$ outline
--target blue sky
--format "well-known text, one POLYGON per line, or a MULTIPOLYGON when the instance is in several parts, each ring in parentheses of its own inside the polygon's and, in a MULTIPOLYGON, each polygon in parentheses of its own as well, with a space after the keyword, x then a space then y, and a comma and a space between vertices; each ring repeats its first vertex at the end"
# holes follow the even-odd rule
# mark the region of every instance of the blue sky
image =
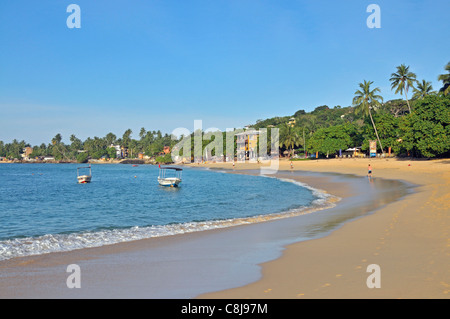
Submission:
POLYGON ((291 115, 301 108, 311 112, 317 105, 350 106, 355 91, 362 80, 372 80, 386 100, 398 98, 390 89, 389 76, 403 62, 421 79, 431 81, 435 90, 441 87, 437 79, 450 59, 450 44, 448 40, 450 0, 398 0, 394 1, 334 0, 301 1, 287 0, 121 0, 50 0, 30 1, 0 1, 0 140, 8 142, 15 138, 34 144, 47 143, 59 132, 67 144, 71 133, 82 139, 95 136, 104 137, 109 131, 119 136, 130 127, 137 139, 140 127, 169 133, 181 126, 193 131, 194 120, 202 120, 204 129, 215 127, 222 129, 244 126, 269 117, 291 115), (81 7, 81 29, 68 29, 66 7, 73 2, 81 7), (381 7, 381 29, 368 29, 366 7, 373 2, 381 7))

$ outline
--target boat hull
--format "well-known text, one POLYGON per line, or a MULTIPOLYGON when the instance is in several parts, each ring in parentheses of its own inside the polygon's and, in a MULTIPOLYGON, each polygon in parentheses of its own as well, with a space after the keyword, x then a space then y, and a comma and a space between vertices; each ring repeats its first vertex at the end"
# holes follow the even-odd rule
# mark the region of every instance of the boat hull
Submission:
POLYGON ((181 179, 177 178, 158 178, 158 182, 161 186, 170 187, 179 187, 177 186, 181 183, 181 179))
POLYGON ((91 176, 85 175, 81 176, 78 176, 78 183, 82 184, 86 183, 90 183, 91 181, 91 176))

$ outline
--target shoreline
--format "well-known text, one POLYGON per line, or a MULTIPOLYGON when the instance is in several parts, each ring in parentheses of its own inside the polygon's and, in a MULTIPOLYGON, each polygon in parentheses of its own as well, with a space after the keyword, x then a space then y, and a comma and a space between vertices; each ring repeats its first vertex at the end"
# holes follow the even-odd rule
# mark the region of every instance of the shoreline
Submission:
MULTIPOLYGON (((18 272, 22 273, 26 282, 34 282, 35 273, 47 273, 56 271, 59 276, 39 276, 40 282, 44 282, 48 290, 44 292, 40 291, 39 295, 45 298, 66 296, 68 298, 111 297, 111 298, 136 296, 138 298, 190 298, 203 295, 193 293, 182 283, 180 289, 188 289, 184 294, 176 295, 153 294, 147 291, 138 283, 139 279, 131 275, 120 275, 121 286, 136 285, 140 288, 136 291, 104 292, 98 292, 99 286, 110 287, 110 283, 97 281, 95 289, 87 291, 73 292, 64 287, 66 274, 62 268, 55 269, 56 265, 71 263, 86 263, 82 268, 88 268, 90 274, 86 276, 96 280, 102 271, 99 267, 114 260, 116 266, 110 269, 109 276, 122 271, 128 257, 139 261, 126 267, 139 267, 139 263, 150 265, 152 269, 161 272, 161 260, 159 266, 154 266, 154 260, 150 261, 148 256, 158 259, 169 253, 160 251, 159 246, 166 247, 169 251, 178 250, 180 246, 187 245, 184 249, 191 254, 182 254, 172 271, 178 271, 185 266, 184 258, 192 263, 192 267, 188 268, 195 273, 195 268, 207 266, 211 268, 212 274, 218 274, 229 271, 227 267, 231 268, 236 267, 235 262, 247 254, 256 254, 255 260, 276 260, 281 254, 284 245, 276 241, 280 238, 265 239, 265 244, 272 248, 270 254, 264 249, 255 253, 252 247, 247 247, 241 251, 237 250, 233 247, 227 247, 235 260, 230 257, 220 263, 204 260, 202 264, 195 260, 191 260, 193 255, 202 258, 198 251, 210 249, 208 241, 216 243, 216 250, 210 254, 215 255, 217 250, 221 250, 225 240, 229 241, 231 236, 236 237, 235 246, 247 241, 248 232, 253 237, 268 234, 277 230, 281 233, 290 227, 293 222, 301 220, 297 217, 291 217, 278 220, 179 235, 147 239, 93 248, 86 248, 79 251, 56 253, 45 255, 25 257, 5 263, 0 263, 0 270, 14 274, 18 272)), ((251 261, 246 261, 244 265, 246 270, 236 269, 234 281, 233 275, 227 274, 228 280, 232 279, 230 283, 215 283, 211 285, 201 284, 199 289, 214 291, 229 284, 233 287, 239 287, 246 283, 256 282, 260 279, 259 263, 255 264, 251 261)), ((351 197, 353 192, 358 191, 340 180, 340 175, 332 177, 324 175, 309 177, 307 184, 316 183, 319 189, 325 189, 328 193, 351 197)), ((15 294, 0 293, 0 297, 34 297, 33 289, 39 290, 37 286, 32 289, 23 286, 17 279, 13 280, 5 274, 3 284, 15 287, 15 294)), ((147 270, 137 269, 136 274, 144 275, 147 270)), ((297 234, 289 242, 290 243, 300 241, 297 234)), ((289 170, 285 170, 277 175, 290 174, 289 170)), ((159 282, 160 289, 164 290, 163 283, 159 282)), ((321 215, 310 214, 314 219, 321 215)), ((334 208, 328 208, 325 212, 331 212, 334 208)), ((260 238, 255 245, 261 245, 260 238)), ((344 177, 345 183, 350 184, 348 180, 344 177)), ((155 286, 155 282, 151 282, 151 287, 155 286)), ((180 282, 186 278, 178 278, 180 282)), ((221 258, 219 253, 215 258, 221 258)), ((303 183, 306 177, 302 176, 303 183)), ((211 280, 216 280, 214 275, 211 280)))
MULTIPOLYGON (((368 162, 372 165, 375 178, 402 180, 415 185, 415 192, 397 201, 390 203, 371 214, 345 224, 325 237, 288 245, 280 258, 262 264, 262 277, 259 281, 237 288, 197 296, 197 298, 219 299, 228 298, 296 299, 355 298, 360 299, 383 298, 419 298, 446 299, 450 297, 449 243, 450 181, 450 160, 416 161, 389 159, 350 159, 340 160, 330 159, 328 163, 317 161, 295 161, 293 170, 304 170, 366 176, 368 162), (369 275, 366 268, 372 264, 378 264, 381 270, 381 288, 368 288, 366 281, 369 275)), ((280 162, 280 168, 290 169, 288 161, 280 162)), ((248 163, 246 167, 258 165, 248 163)))

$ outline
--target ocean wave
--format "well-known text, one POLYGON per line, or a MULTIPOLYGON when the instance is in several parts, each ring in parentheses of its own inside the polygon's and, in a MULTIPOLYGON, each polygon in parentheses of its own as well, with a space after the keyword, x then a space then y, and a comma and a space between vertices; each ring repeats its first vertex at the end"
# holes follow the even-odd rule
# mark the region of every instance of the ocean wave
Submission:
MULTIPOLYGON (((65 252, 79 249, 96 247, 157 237, 185 234, 195 232, 263 222, 279 219, 303 215, 333 207, 340 198, 295 180, 278 178, 283 181, 293 183, 297 185, 311 190, 316 198, 309 206, 304 206, 277 213, 221 220, 217 220, 193 222, 156 226, 139 227, 137 226, 128 228, 100 230, 96 231, 65 234, 50 234, 37 237, 17 238, 0 241, 0 260, 6 260, 18 257, 30 256, 56 252, 65 252)), ((269 178, 276 178, 276 177, 260 175, 269 178)))

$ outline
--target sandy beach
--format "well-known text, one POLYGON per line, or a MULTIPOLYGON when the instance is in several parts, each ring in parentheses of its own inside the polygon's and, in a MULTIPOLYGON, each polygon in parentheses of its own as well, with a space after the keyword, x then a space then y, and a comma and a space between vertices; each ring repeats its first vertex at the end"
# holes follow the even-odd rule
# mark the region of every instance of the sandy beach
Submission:
MULTIPOLYGON (((449 160, 415 161, 388 159, 331 159, 293 162, 292 170, 289 161, 281 160, 277 177, 294 179, 341 198, 336 207, 323 210, 321 214, 311 214, 272 221, 178 235, 148 239, 74 251, 18 258, 0 262, 0 298, 183 298, 234 299, 357 298, 448 298, 450 290, 449 255, 449 160), (82 289, 67 289, 67 265, 74 263, 82 267, 82 289), (368 288, 366 282, 368 277, 367 266, 376 263, 380 268, 381 288, 368 288), (305 217, 317 224, 318 234, 301 235, 305 217), (395 180, 415 185, 411 194, 405 193, 406 188, 395 180), (369 161, 373 169, 373 184, 366 178, 369 161)), ((238 164, 234 168, 235 173, 257 174, 262 164, 250 163, 238 164)), ((232 163, 194 165, 233 171, 232 163)))
MULTIPOLYGON (((288 245, 281 258, 262 264, 262 280, 243 287, 199 296, 203 298, 397 298, 450 298, 450 243, 449 239, 450 187, 450 160, 436 160, 424 161, 385 159, 329 159, 331 160, 293 161, 293 170, 342 173, 366 176, 368 164, 372 165, 374 178, 403 180, 418 186, 415 192, 401 200, 389 204, 370 215, 348 223, 325 237, 288 245), (379 265, 381 288, 368 288, 366 281, 373 271, 367 272, 367 267, 372 264, 379 265)), ((237 164, 235 169, 256 168, 258 164, 237 164)), ((280 161, 280 169, 290 170, 289 161, 280 161)), ((326 185, 319 185, 312 180, 307 180, 310 185, 322 188, 326 185)), ((330 189, 331 193, 338 193, 346 190, 330 189)), ((224 166, 229 164, 210 164, 211 167, 224 166)))

